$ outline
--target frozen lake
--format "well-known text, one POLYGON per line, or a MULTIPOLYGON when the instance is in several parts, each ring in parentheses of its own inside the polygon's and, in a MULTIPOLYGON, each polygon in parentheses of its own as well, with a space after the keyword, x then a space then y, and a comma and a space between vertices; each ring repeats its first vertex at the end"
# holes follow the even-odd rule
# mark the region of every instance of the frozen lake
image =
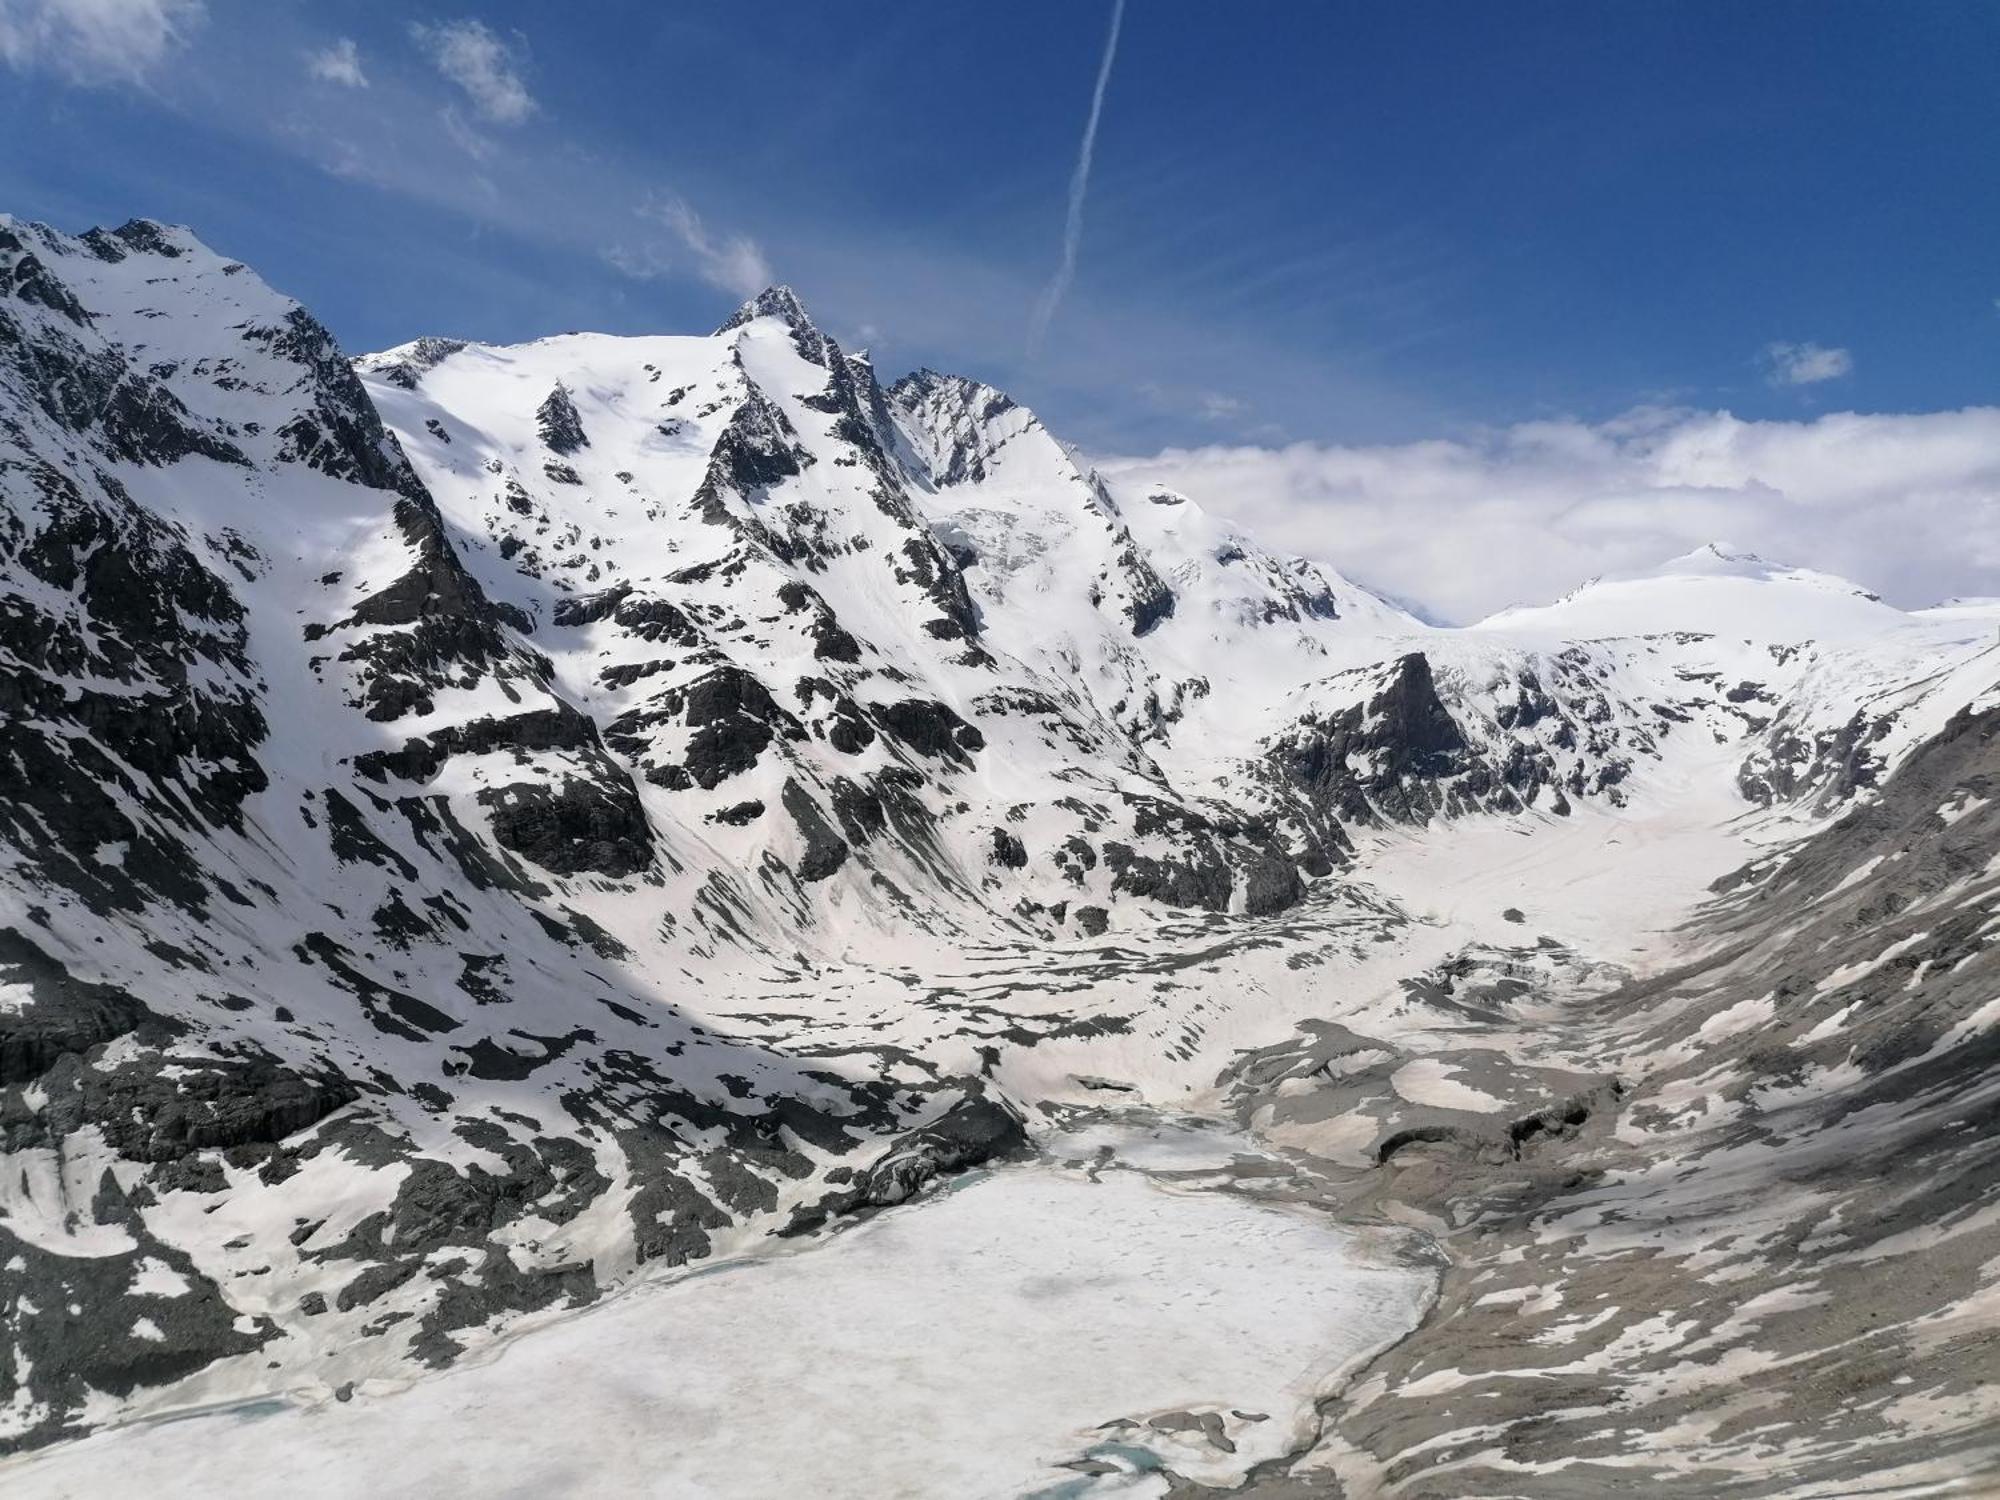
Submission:
POLYGON ((1346 1370, 1415 1324, 1431 1291, 1431 1273, 1394 1264, 1371 1239, 1318 1216, 1147 1174, 1205 1169, 1255 1149, 1236 1137, 1163 1137, 1158 1128, 1098 1126, 1052 1145, 1060 1159, 1096 1158, 1096 1171, 1037 1160, 974 1176, 917 1204, 877 1215, 816 1244, 677 1279, 644 1283, 596 1308, 513 1339, 488 1358, 394 1390, 308 1407, 275 1402, 110 1431, 0 1468, 9 1498, 282 1493, 306 1497, 603 1494, 673 1497, 995 1497, 1159 1494, 1156 1464, 1216 1484, 1306 1442, 1316 1399, 1346 1370))

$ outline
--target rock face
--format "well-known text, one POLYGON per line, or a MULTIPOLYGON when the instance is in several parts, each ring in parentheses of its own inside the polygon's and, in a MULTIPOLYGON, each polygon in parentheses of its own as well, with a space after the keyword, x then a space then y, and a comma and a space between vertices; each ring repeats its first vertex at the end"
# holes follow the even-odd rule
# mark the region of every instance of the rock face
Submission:
POLYGON ((544 446, 554 453, 565 455, 571 454, 588 445, 589 441, 583 429, 580 415, 567 389, 559 382, 536 410, 538 432, 544 446))
MULTIPOLYGON (((1730 894, 1729 941, 1770 951, 1715 983, 1752 1000, 1891 929, 1901 942, 1850 1041, 1898 1135, 1943 1185, 1960 1158, 1927 1097, 1974 1105, 1931 1058, 1960 1044, 1984 950, 1969 898, 1944 919, 1936 901, 1986 867, 1987 629, 1886 611, 1877 633, 1818 642, 1775 572, 1768 628, 1563 635, 1545 622, 1436 630, 1318 564, 1270 553, 1190 500, 1094 473, 1020 405, 980 382, 923 371, 887 386, 776 287, 701 338, 564 336, 510 349, 432 338, 350 362, 311 315, 181 229, 141 221, 79 236, 0 218, 0 1196, 1 1449, 39 1446, 111 1413, 448 1361, 526 1311, 579 1305, 646 1264, 683 1265, 916 1194, 931 1180, 1019 1150, 1037 1104, 1209 1089, 1251 1033, 1311 1015, 1353 965, 1420 950, 1419 925, 1364 884, 1372 848, 1504 818, 1526 829, 1671 805, 1697 782, 1768 818, 1848 818, 1730 894), (1918 803, 1965 790, 1962 817, 1933 830, 1918 803), (1934 1012, 1890 995, 1891 973, 1940 998, 1934 1012), (1780 912, 1844 914, 1783 936, 1780 912)), ((1402 1120, 1368 1170, 1401 1174, 1451 1151, 1505 1169, 1601 1143, 1614 1118, 1650 1136, 1668 1084, 1620 1094, 1605 1067, 1507 1074, 1521 1107, 1477 1129, 1448 1111, 1402 1120)), ((1412 958, 1393 1004, 1478 1020, 1561 966, 1527 947, 1508 957, 1412 958)), ((1746 1120, 1801 1067, 1837 1068, 1828 1034, 1726 1052, 1744 1076, 1717 1096, 1746 1120)), ((1947 1219, 1972 1189, 1937 1186, 1909 1215, 1947 1219)), ((1658 1077, 1701 1085, 1686 1058, 1658 1077)))

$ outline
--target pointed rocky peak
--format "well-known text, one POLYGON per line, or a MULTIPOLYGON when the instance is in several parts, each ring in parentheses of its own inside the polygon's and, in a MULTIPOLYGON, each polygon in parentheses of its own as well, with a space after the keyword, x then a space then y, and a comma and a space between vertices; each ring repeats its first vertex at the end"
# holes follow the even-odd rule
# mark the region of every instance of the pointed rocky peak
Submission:
POLYGON ((110 231, 92 230, 82 238, 104 259, 115 261, 123 258, 123 252, 159 255, 166 258, 178 258, 200 245, 191 232, 183 226, 165 224, 147 218, 134 218, 110 231))
POLYGON ((745 302, 716 330, 717 334, 730 332, 760 318, 777 317, 793 328, 817 331, 802 301, 793 288, 785 284, 778 284, 767 288, 745 302))
POLYGON ((767 318, 777 319, 789 329, 795 347, 802 357, 815 364, 827 365, 827 347, 831 341, 819 330, 796 292, 788 285, 780 284, 769 287, 744 303, 716 329, 716 336, 725 335, 767 318))

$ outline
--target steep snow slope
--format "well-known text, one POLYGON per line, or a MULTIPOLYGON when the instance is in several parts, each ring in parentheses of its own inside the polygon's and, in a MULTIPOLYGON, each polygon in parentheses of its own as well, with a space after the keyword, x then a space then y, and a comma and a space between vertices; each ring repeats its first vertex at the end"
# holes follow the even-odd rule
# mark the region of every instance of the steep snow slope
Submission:
MULTIPOLYGON (((0 1443, 33 1446, 92 1424, 201 1403, 400 1379, 593 1299, 640 1268, 737 1253, 909 1195, 931 1177, 1019 1147, 1057 1113, 1115 1103, 1229 1109, 1315 1159, 1297 1192, 1355 1173, 1364 1206, 1408 1144, 1590 1143, 1564 1111, 1608 1117, 1612 1041, 1572 1035, 1544 1056, 1536 1033, 1626 974, 1732 939, 1662 937, 1730 867, 1781 882, 1793 839, 1885 798, 2000 682, 1994 613, 1973 603, 1904 615, 1842 582, 1714 549, 1463 631, 1429 627, 1321 565, 1274 555, 1182 495, 1110 485, 1002 392, 926 370, 885 387, 776 287, 705 336, 627 339, 575 333, 510 348, 431 338, 349 363, 307 313, 185 232, 144 222, 78 237, 0 221, 0 641, 10 793, 0 799, 0 1261, 9 1271, 0 1443)), ((1676 1036, 1630 1043, 1646 1067, 1672 1068, 1676 1036)), ((1775 929, 1759 962, 1798 962, 1775 929)))
POLYGON ((859 1202, 932 1159, 979 1153, 1017 1129, 1002 1111, 955 1115, 950 1139, 910 1135, 978 1087, 773 1054, 702 1027, 691 970, 751 899, 723 860, 692 867, 652 826, 631 775, 524 634, 532 617, 486 595, 348 365, 309 316, 182 232, 144 223, 75 239, 9 221, 0 336, 0 420, 4 426, 9 795, 4 802, 7 1007, 0 1013, 8 1165, 0 1190, 9 1268, 8 1440, 36 1440, 162 1387, 184 1400, 251 1382, 322 1381, 449 1355, 502 1313, 574 1302, 643 1260, 698 1257, 826 1198, 836 1159, 895 1136, 905 1152, 880 1185, 846 1168, 838 1195, 859 1202), (609 921, 651 936, 645 949, 621 945, 609 921))

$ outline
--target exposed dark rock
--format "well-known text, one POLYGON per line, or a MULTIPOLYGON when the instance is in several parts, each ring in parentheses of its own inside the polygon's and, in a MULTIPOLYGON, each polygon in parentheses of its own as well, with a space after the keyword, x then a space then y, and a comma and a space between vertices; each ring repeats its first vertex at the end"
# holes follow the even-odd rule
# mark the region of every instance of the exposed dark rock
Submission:
POLYGON ((1022 1150, 1028 1142, 1022 1122, 1010 1108, 983 1095, 960 1100, 931 1124, 909 1134, 853 1179, 852 1185, 797 1210, 783 1232, 794 1235, 818 1227, 829 1218, 903 1202, 938 1177, 997 1160, 1022 1150))
POLYGON ((99 1223, 115 1223, 137 1242, 129 1251, 87 1256, 59 1255, 17 1236, 0 1221, 0 1262, 7 1264, 6 1325, 15 1360, 0 1385, 10 1396, 31 1391, 34 1407, 24 1428, 0 1437, 0 1455, 34 1448, 87 1430, 79 1415, 91 1399, 127 1395, 185 1378, 221 1358, 253 1352, 279 1334, 269 1317, 242 1314, 183 1252, 152 1237, 107 1172, 90 1214, 99 1223), (159 1263, 185 1284, 186 1290, 170 1297, 141 1291, 143 1267, 159 1263))
POLYGON ((539 437, 546 447, 557 454, 568 455, 588 446, 589 442, 573 399, 565 386, 559 382, 536 410, 539 437))
POLYGON ((1477 768, 1462 732, 1438 696, 1427 656, 1411 652, 1397 661, 1369 700, 1327 716, 1304 720, 1292 736, 1273 747, 1282 774, 1305 792, 1314 804, 1347 822, 1401 821, 1424 822, 1446 808, 1449 794, 1443 783, 1477 768))
POLYGON ((1273 914, 1295 905, 1305 895, 1305 884, 1297 864, 1277 850, 1269 850, 1243 870, 1244 912, 1253 916, 1273 914))
POLYGON ((1113 889, 1178 907, 1193 907, 1219 913, 1228 910, 1233 883, 1229 867, 1212 845, 1199 845, 1182 855, 1142 856, 1123 843, 1107 840, 1103 850, 1104 863, 1112 873, 1113 889))
POLYGON ((984 737, 978 729, 964 720, 950 707, 934 700, 908 699, 874 706, 874 717, 885 733, 922 755, 967 763, 967 755, 984 749, 984 737))
POLYGON ((792 817, 805 841, 806 847, 795 873, 801 881, 810 883, 825 879, 835 873, 847 859, 849 849, 809 793, 794 780, 788 779, 782 793, 783 804, 792 817))
POLYGON ((554 750, 594 750, 598 744, 595 723, 566 702, 551 699, 550 706, 530 710, 502 719, 485 718, 448 726, 425 739, 407 741, 401 750, 373 752, 355 758, 356 770, 377 781, 390 774, 418 783, 430 781, 453 755, 482 755, 501 749, 511 749, 529 754, 554 750))
POLYGON ((118 987, 79 981, 17 928, 0 928, 0 981, 29 989, 28 1002, 0 1010, 0 1085, 24 1083, 42 1076, 61 1057, 81 1056, 102 1043, 134 1031, 151 1013, 133 997, 118 987))
POLYGON ((696 785, 708 790, 753 767, 776 739, 803 740, 807 732, 797 718, 779 704, 762 681, 740 668, 721 664, 686 686, 665 689, 645 706, 622 715, 606 730, 606 743, 638 761, 653 758, 650 730, 661 723, 679 721, 693 730, 679 763, 654 761, 647 773, 650 780, 670 787, 696 785))
POLYGON ((193 1152, 273 1144, 312 1126, 359 1096, 350 1081, 330 1071, 307 1077, 267 1056, 248 1052, 209 1057, 180 1053, 146 1052, 111 1065, 79 1070, 73 1092, 53 1088, 43 1116, 50 1127, 66 1134, 86 1124, 96 1125, 121 1157, 148 1162, 178 1161, 193 1152))
POLYGON ((993 863, 1004 868, 1019 870, 1026 867, 1028 860, 1027 852, 1021 840, 1009 830, 995 827, 992 831, 992 847, 991 858, 993 863))
POLYGON ((566 779, 556 788, 530 783, 481 790, 478 800, 487 807, 494 838, 502 846, 561 876, 589 871, 620 879, 648 868, 653 861, 653 834, 630 781, 608 776, 601 780, 566 779))

